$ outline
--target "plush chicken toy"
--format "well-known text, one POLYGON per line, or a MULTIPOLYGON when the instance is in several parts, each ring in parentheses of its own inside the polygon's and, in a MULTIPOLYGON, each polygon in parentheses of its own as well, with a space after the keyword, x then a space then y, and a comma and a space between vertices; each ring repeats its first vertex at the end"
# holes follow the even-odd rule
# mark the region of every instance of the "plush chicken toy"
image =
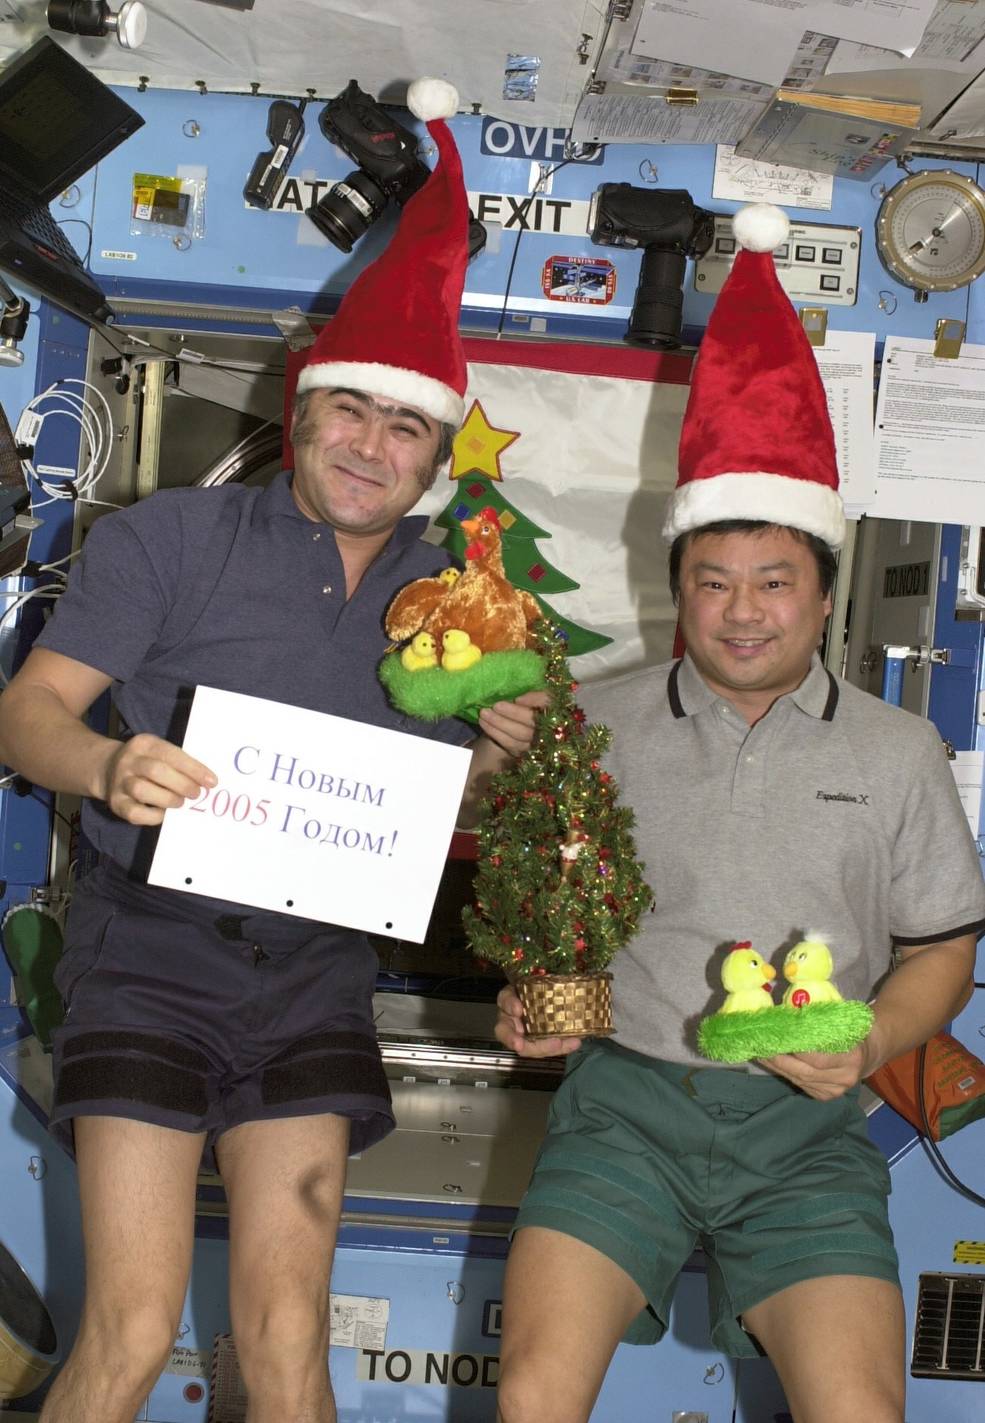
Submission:
POLYGON ((502 556, 502 533, 498 516, 492 508, 485 508, 475 517, 461 521, 469 540, 465 550, 466 568, 460 577, 448 579, 449 569, 434 578, 417 580, 404 588, 394 597, 385 617, 385 631, 396 642, 402 642, 422 631, 430 633, 439 647, 447 630, 465 632, 482 654, 529 646, 528 631, 543 612, 531 594, 515 588, 505 575, 502 556))
POLYGON ((809 933, 786 953, 781 972, 789 985, 779 1006, 773 1002, 771 982, 777 971, 759 955, 748 941, 737 942, 726 956, 720 973, 727 997, 719 1010, 702 1020, 698 1028, 698 1047, 703 1055, 715 1061, 736 1063, 790 1053, 845 1053, 867 1037, 874 1019, 871 1007, 866 1003, 844 1000, 831 980, 833 960, 829 947, 819 934, 809 933))
POLYGON ((429 721, 456 714, 475 721, 481 708, 544 686, 544 660, 533 649, 532 626, 544 616, 534 596, 510 583, 503 566, 501 525, 494 509, 486 508, 461 524, 468 538, 463 572, 448 568, 435 577, 416 580, 399 591, 388 608, 383 625, 396 646, 385 655, 378 671, 392 702, 402 711, 429 721))
POLYGON ((782 973, 789 985, 782 998, 782 1003, 795 1008, 803 1008, 812 1003, 839 1002, 843 1000, 835 985, 830 981, 833 970, 833 961, 829 946, 819 939, 809 937, 793 947, 787 954, 782 967, 782 973))
POLYGON ((770 965, 753 949, 750 941, 740 941, 733 946, 726 958, 722 970, 722 982, 728 994, 720 1011, 727 1014, 749 1011, 759 1011, 773 1006, 771 983, 776 977, 776 970, 770 965))

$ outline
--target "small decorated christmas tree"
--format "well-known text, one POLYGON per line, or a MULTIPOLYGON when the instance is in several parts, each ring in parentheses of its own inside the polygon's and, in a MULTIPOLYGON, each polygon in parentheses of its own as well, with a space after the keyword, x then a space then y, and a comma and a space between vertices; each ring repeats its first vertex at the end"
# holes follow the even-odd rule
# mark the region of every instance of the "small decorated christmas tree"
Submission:
POLYGON ((539 717, 533 744, 525 755, 491 782, 479 831, 479 863, 475 884, 476 902, 463 915, 472 950, 482 960, 502 966, 523 1001, 530 1036, 604 1035, 612 1031, 609 960, 634 935, 640 915, 653 899, 632 841, 633 812, 617 803, 617 787, 600 762, 612 735, 602 724, 588 725, 573 696, 576 689, 564 653, 564 641, 548 623, 537 626, 538 649, 546 660, 546 685, 552 701, 539 717))

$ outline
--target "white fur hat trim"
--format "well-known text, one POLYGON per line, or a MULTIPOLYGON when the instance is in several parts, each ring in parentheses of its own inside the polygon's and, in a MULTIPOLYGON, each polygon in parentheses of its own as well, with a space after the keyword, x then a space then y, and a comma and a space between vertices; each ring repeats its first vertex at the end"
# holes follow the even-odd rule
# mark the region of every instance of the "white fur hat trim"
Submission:
POLYGON ((732 223, 734 236, 741 247, 754 252, 773 252, 785 242, 789 234, 790 223, 788 217, 780 208, 768 203, 757 203, 745 206, 735 213, 732 223))
POLYGON ((459 105, 459 94, 453 85, 444 80, 432 78, 421 78, 411 83, 407 95, 407 106, 415 116, 425 122, 436 119, 447 119, 457 112, 459 105))
POLYGON ((460 428, 464 414, 464 399, 448 386, 432 377, 405 368, 369 362, 326 361, 310 363, 302 369, 297 385, 298 393, 321 388, 347 388, 390 399, 421 410, 435 420, 460 428))
POLYGON ((668 502, 662 533, 666 542, 671 543, 682 533, 724 520, 752 520, 800 530, 817 536, 833 549, 839 549, 844 540, 845 522, 843 501, 835 489, 809 480, 761 472, 730 472, 689 481, 676 489, 668 502))

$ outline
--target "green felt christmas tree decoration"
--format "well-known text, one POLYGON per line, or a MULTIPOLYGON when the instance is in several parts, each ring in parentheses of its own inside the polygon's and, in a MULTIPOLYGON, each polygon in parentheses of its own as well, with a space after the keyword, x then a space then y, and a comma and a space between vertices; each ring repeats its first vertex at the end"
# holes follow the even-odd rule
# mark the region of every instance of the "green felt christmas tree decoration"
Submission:
MULTIPOLYGON (((546 600, 545 595, 572 591, 581 586, 551 564, 538 551, 534 540, 550 538, 551 534, 533 522, 505 497, 498 484, 476 470, 456 476, 456 487, 446 507, 434 520, 435 525, 447 530, 442 546, 455 557, 463 558, 465 541, 461 526, 463 520, 473 517, 483 508, 495 509, 503 529, 503 559, 506 573, 515 587, 529 592, 536 598, 545 617, 567 637, 567 656, 573 657, 594 651, 611 643, 612 638, 595 632, 561 616, 546 600)), ((456 449, 456 466, 460 461, 456 449)))
POLYGON ((632 837, 633 816, 630 808, 619 805, 617 787, 600 762, 612 736, 602 724, 588 725, 576 702, 563 637, 543 622, 535 630, 551 703, 539 716, 531 750, 491 781, 479 830, 479 864, 475 884, 475 907, 466 907, 463 916, 471 948, 481 960, 501 966, 521 995, 530 1036, 603 1035, 612 1032, 609 961, 636 931, 640 915, 653 901, 632 837))
POLYGON ((810 934, 788 951, 781 971, 788 984, 780 1006, 773 1002, 771 984, 777 973, 745 940, 734 944, 722 964, 722 981, 727 995, 722 1008, 702 1021, 698 1030, 698 1046, 703 1055, 714 1061, 735 1063, 787 1053, 816 1052, 834 1054, 847 1052, 862 1042, 872 1028, 873 1010, 867 1003, 843 999, 831 980, 833 961, 829 946, 816 934, 810 934))

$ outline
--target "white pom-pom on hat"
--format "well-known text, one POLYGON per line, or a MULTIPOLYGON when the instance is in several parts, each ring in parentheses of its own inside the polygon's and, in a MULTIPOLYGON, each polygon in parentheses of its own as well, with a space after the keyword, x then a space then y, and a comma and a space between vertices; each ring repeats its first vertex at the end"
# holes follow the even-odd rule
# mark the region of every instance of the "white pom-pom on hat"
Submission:
POLYGON ((413 82, 408 89, 407 106, 415 116, 425 122, 436 119, 447 119, 457 112, 459 105, 459 97, 458 92, 453 85, 442 79, 422 78, 413 82))
POLYGON ((788 237, 790 224, 787 215, 775 205, 764 203, 754 203, 740 209, 733 217, 733 233, 740 247, 755 252, 770 252, 776 250, 788 237))

